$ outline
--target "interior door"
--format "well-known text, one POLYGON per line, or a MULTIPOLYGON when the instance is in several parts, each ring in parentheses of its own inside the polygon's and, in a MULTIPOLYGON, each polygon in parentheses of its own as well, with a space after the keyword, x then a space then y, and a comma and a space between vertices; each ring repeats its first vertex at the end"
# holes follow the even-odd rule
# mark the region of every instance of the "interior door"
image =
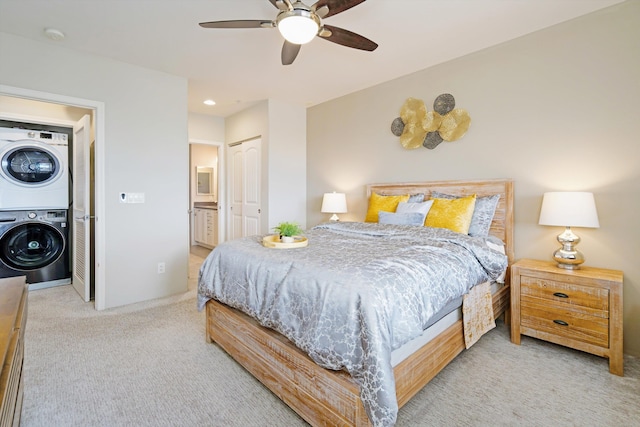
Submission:
POLYGON ((72 209, 73 215, 73 239, 72 284, 74 288, 85 302, 90 301, 90 287, 91 283, 90 268, 90 251, 91 247, 90 230, 91 221, 90 208, 90 147, 91 139, 90 116, 86 115, 74 126, 73 157, 73 176, 72 197, 73 205, 72 209))
POLYGON ((261 139, 255 139, 229 147, 229 159, 230 168, 229 193, 230 207, 229 211, 230 219, 229 235, 230 239, 259 234, 261 233, 261 223, 260 219, 261 209, 261 184, 260 180, 261 146, 261 139))
POLYGON ((243 143, 243 164, 244 168, 243 179, 244 183, 243 188, 243 203, 242 208, 244 231, 244 236, 256 235, 261 233, 261 222, 260 218, 261 208, 261 190, 260 170, 261 156, 261 139, 255 139, 243 143))
POLYGON ((229 239, 235 239, 243 236, 242 218, 243 184, 243 161, 242 144, 240 144, 229 147, 229 165, 230 163, 229 186, 230 190, 229 195, 229 239))

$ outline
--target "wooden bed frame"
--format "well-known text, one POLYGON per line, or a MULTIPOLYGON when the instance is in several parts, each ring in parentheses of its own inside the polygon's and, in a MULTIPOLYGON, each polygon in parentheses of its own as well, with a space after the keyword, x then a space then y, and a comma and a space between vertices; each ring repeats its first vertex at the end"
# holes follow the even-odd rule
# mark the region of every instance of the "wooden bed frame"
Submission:
MULTIPOLYGON (((371 426, 359 396, 359 388, 347 372, 327 370, 317 365, 305 354, 279 333, 261 326, 251 318, 241 312, 210 299, 206 306, 206 337, 209 342, 215 342, 312 426, 371 426)), ((479 181, 449 181, 391 184, 372 184, 367 186, 367 197, 372 191, 384 195, 425 193, 425 200, 434 191, 457 195, 475 194, 479 197, 496 194, 501 195, 491 228, 490 233, 505 242, 510 266, 514 260, 513 224, 513 184, 511 180, 483 180, 479 181)), ((419 391, 465 348, 462 321, 459 320, 423 347, 400 363, 394 369, 398 407, 402 406, 419 391)), ((495 317, 505 314, 505 322, 509 324, 509 272, 506 274, 506 285, 493 295, 493 305, 495 317)))

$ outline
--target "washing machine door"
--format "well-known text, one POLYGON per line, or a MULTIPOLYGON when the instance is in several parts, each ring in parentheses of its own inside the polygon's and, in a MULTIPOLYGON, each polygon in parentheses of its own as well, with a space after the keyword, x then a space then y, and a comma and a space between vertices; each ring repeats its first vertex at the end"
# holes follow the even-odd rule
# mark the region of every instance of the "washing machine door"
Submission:
POLYGON ((60 160, 52 150, 45 144, 34 141, 17 141, 2 150, 0 162, 0 173, 10 182, 27 187, 37 187, 49 184, 59 178, 62 173, 60 160))
POLYGON ((40 269, 48 266, 58 260, 63 253, 65 248, 65 244, 63 236, 57 229, 47 224, 27 222, 17 225, 7 231, 0 239, 0 258, 4 264, 17 270, 26 271, 30 271, 40 269))

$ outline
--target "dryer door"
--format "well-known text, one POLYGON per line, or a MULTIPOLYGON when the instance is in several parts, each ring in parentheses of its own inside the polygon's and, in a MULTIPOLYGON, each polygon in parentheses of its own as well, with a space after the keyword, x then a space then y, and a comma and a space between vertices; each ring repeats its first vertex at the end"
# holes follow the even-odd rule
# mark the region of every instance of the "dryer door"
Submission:
POLYGON ((64 251, 65 247, 65 243, 62 233, 55 228, 47 224, 31 222, 27 222, 15 226, 4 233, 0 239, 0 258, 4 264, 17 270, 26 271, 36 270, 50 265, 60 258, 64 251))
POLYGON ((1 157, 0 172, 8 181, 27 187, 31 187, 47 185, 56 180, 62 173, 60 161, 53 151, 49 149, 46 144, 36 142, 22 141, 17 141, 6 148, 2 150, 1 157))

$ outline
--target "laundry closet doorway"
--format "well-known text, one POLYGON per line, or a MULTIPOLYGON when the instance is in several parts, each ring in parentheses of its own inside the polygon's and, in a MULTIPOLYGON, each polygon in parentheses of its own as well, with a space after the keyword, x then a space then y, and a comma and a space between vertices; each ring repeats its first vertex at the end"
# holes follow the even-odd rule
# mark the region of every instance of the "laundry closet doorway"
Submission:
MULTIPOLYGON (((73 129, 87 137, 90 133, 87 127, 91 125, 94 135, 92 148, 88 145, 83 145, 83 160, 73 167, 82 168, 82 172, 74 171, 74 180, 82 179, 82 191, 87 191, 82 214, 77 223, 73 219, 74 231, 77 226, 83 230, 73 238, 73 251, 82 250, 86 257, 79 265, 73 264, 73 280, 79 280, 83 283, 73 283, 83 301, 89 301, 93 296, 95 308, 99 310, 105 309, 105 284, 104 269, 98 267, 104 264, 104 224, 98 220, 103 217, 104 211, 103 195, 104 191, 103 166, 104 152, 104 104, 100 102, 37 91, 0 85, 0 119, 29 123, 67 127, 73 129), (92 149, 95 154, 94 182, 92 179, 91 163, 88 159, 92 149), (94 209, 92 210, 89 194, 93 193, 94 209), (88 114, 92 118, 91 122, 81 117, 88 114), (69 111, 75 111, 76 116, 69 116, 69 111), (92 295, 91 287, 93 283, 96 292, 92 295), (95 221, 93 230, 89 225, 95 221), (76 279, 76 270, 81 279, 76 279), (80 224, 86 220, 85 228, 80 224), (88 193, 89 188, 94 190, 88 193)), ((82 137, 89 145, 93 139, 82 137)), ((70 207, 70 218, 74 208, 70 207)), ((74 197, 76 192, 72 190, 74 197)))

